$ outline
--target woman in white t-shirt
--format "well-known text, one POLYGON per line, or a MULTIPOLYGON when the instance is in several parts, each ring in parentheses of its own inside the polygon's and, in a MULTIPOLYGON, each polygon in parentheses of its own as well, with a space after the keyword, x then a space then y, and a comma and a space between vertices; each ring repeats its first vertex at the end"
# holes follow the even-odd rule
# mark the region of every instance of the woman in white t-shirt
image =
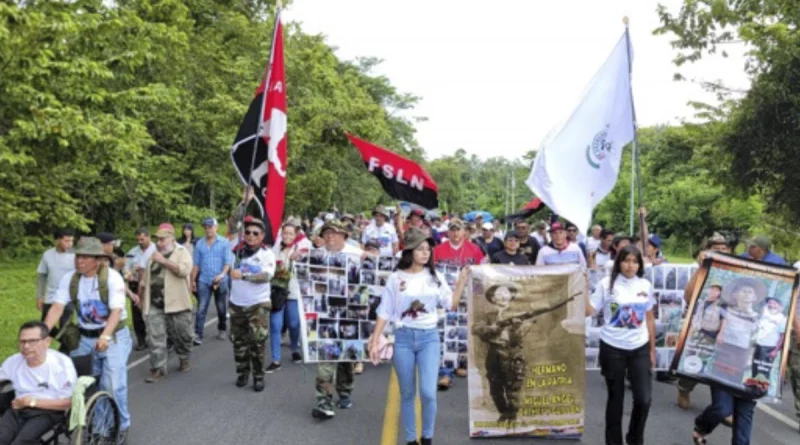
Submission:
POLYGON ((452 306, 452 292, 443 275, 435 270, 432 252, 433 240, 416 228, 411 228, 404 234, 404 248, 395 272, 389 276, 377 311, 378 319, 369 345, 370 357, 375 365, 379 360, 379 339, 387 322, 395 323, 395 336, 393 362, 400 386, 402 422, 408 444, 420 445, 416 430, 415 407, 416 375, 419 374, 419 386, 422 409, 422 425, 421 444, 431 444, 437 408, 437 383, 440 355, 440 343, 437 325, 438 320, 437 305, 447 308, 452 306))
POLYGON ((601 329, 601 339, 599 351, 600 366, 607 385, 608 396, 606 410, 605 443, 610 444, 620 444, 639 445, 644 443, 644 432, 651 399, 651 373, 655 363, 655 321, 653 311, 655 303, 650 282, 643 278, 644 262, 640 250, 630 245, 619 250, 610 275, 600 281, 587 306, 587 316, 602 311, 606 323, 601 329), (625 443, 622 436, 622 419, 626 374, 630 377, 633 393, 633 408, 625 443))

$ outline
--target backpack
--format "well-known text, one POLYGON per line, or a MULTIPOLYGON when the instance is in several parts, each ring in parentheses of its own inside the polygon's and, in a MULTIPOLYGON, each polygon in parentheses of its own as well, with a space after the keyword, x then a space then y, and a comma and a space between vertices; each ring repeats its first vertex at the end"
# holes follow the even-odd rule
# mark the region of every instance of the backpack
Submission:
MULTIPOLYGON (((76 271, 71 278, 69 288, 70 300, 75 308, 75 315, 64 325, 56 336, 55 339, 60 341, 67 351, 72 351, 78 348, 81 334, 79 326, 76 321, 78 309, 78 300, 79 284, 81 275, 76 271)), ((104 305, 108 306, 109 299, 108 276, 108 265, 102 264, 99 269, 97 274, 98 282, 98 291, 100 298, 104 305)), ((126 326, 125 324, 120 320, 115 329, 114 334, 126 326)))

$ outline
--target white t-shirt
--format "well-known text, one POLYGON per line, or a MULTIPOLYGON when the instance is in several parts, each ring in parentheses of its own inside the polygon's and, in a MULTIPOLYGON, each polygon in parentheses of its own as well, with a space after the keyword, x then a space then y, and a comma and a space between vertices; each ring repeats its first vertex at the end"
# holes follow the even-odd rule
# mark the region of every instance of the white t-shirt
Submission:
POLYGON ((601 329, 601 340, 609 345, 619 349, 630 350, 636 349, 648 343, 650 338, 646 321, 646 313, 652 310, 655 304, 655 300, 652 294, 652 287, 650 282, 643 278, 636 277, 629 279, 620 274, 615 281, 613 292, 609 292, 610 277, 603 278, 597 286, 591 298, 591 304, 595 311, 603 310, 603 314, 605 322, 601 329))
MULTIPOLYGON (((88 278, 81 275, 78 288, 78 306, 76 310, 80 328, 91 330, 96 330, 104 328, 112 310, 121 309, 120 323, 127 318, 125 284, 121 275, 115 270, 108 268, 108 307, 103 302, 99 294, 98 275, 88 278)), ((69 289, 71 280, 75 272, 64 274, 61 280, 53 302, 67 305, 71 300, 69 289)))
MULTIPOLYGON (((247 307, 268 302, 270 299, 270 282, 259 283, 247 281, 243 279, 231 279, 231 285, 230 300, 232 304, 242 307, 247 307)), ((266 273, 271 277, 275 275, 276 261, 274 253, 269 249, 261 248, 254 254, 246 258, 241 259, 236 269, 241 271, 244 276, 266 273)))
POLYGON ((590 253, 598 249, 602 241, 591 236, 587 238, 585 245, 586 245, 587 253, 590 253))
POLYGON ((131 272, 133 276, 131 281, 138 281, 138 277, 136 273, 137 269, 145 269, 150 257, 157 249, 155 243, 151 242, 147 248, 143 250, 137 245, 129 250, 126 255, 126 262, 122 272, 126 273, 131 272))
POLYGON ((613 261, 611 261, 611 252, 604 252, 596 249, 595 258, 595 268, 598 270, 605 270, 605 268, 609 263, 613 268, 613 261))
POLYGON ((387 223, 385 223, 380 227, 373 223, 367 226, 362 235, 362 245, 369 241, 376 241, 380 246, 380 256, 393 256, 394 254, 392 247, 393 244, 398 242, 398 236, 394 227, 387 223))
POLYGON ((435 329, 438 321, 437 304, 447 309, 452 305, 452 291, 448 285, 443 274, 436 272, 438 284, 428 269, 415 273, 409 273, 402 271, 397 271, 391 274, 387 280, 377 312, 378 317, 395 323, 396 327, 406 327, 420 329, 435 329), (411 304, 417 300, 425 307, 419 308, 416 312, 411 309, 411 304))
POLYGON ((44 303, 50 304, 54 301, 55 294, 61 279, 65 274, 75 270, 75 256, 74 251, 68 251, 60 253, 54 248, 49 248, 43 255, 37 269, 37 274, 43 274, 47 276, 47 283, 44 297, 44 303))
POLYGON ((578 244, 570 242, 566 248, 562 250, 558 250, 548 245, 541 248, 538 253, 535 266, 545 265, 572 264, 579 264, 585 268, 586 266, 586 260, 578 244))
POLYGON ((782 312, 772 313, 769 309, 765 307, 761 316, 758 322, 758 329, 756 337, 756 343, 761 346, 773 348, 777 346, 781 336, 785 331, 787 321, 787 317, 782 312))
POLYGON ((64 354, 48 349, 45 362, 38 367, 30 368, 21 353, 16 353, 5 360, 0 368, 0 381, 10 381, 17 397, 31 396, 38 399, 53 400, 70 398, 73 392, 73 388, 77 380, 77 374, 72 360, 64 354))

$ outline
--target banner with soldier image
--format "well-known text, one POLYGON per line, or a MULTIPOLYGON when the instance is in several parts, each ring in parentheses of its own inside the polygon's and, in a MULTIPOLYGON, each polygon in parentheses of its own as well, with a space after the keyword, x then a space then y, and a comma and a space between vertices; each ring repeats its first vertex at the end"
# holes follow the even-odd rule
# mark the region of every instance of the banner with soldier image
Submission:
POLYGON ((387 277, 394 268, 395 259, 390 257, 368 257, 364 259, 343 253, 330 254, 323 250, 314 250, 294 264, 295 274, 298 278, 302 303, 301 338, 305 363, 332 362, 358 362, 368 360, 367 345, 374 330, 377 317, 376 313, 387 277))
POLYGON ((742 397, 753 399, 764 397, 773 401, 781 397, 781 379, 787 362, 792 316, 795 312, 797 288, 796 272, 793 268, 777 266, 722 254, 714 253, 705 258, 693 291, 693 297, 681 332, 671 370, 681 376, 706 383, 722 386, 742 397))
POLYGON ((534 267, 484 265, 472 267, 470 283, 467 287, 470 340, 468 347, 470 430, 471 437, 505 436, 509 437, 580 438, 584 429, 585 366, 584 359, 584 320, 586 283, 583 270, 577 265, 534 267))

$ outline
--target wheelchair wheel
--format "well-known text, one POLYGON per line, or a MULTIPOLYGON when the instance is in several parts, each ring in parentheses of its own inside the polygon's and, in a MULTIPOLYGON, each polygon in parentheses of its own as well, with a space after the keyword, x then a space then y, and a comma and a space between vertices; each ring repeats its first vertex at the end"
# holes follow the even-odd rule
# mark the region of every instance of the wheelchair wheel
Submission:
POLYGON ((74 437, 74 445, 116 445, 120 430, 120 416, 119 409, 112 395, 105 391, 97 391, 86 403, 86 423, 84 427, 77 430, 74 437))

